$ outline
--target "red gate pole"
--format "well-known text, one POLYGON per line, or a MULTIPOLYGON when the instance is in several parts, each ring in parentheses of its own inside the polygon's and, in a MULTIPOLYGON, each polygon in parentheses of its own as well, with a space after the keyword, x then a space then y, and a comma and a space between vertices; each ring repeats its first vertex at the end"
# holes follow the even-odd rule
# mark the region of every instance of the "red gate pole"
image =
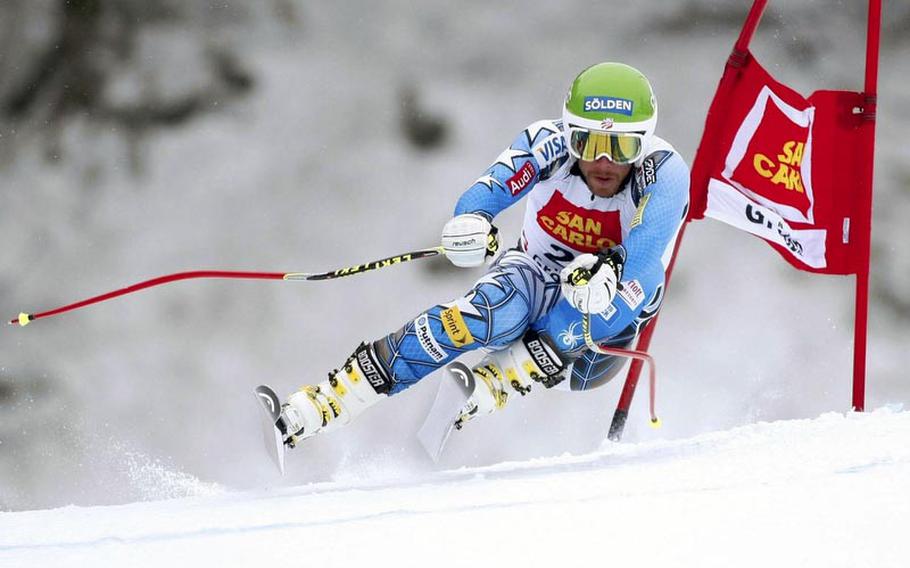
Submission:
MULTIPOLYGON (((615 441, 620 441, 622 435, 635 389, 638 382, 642 367, 642 361, 637 359, 631 363, 609 430, 608 439, 615 441)), ((727 63, 727 68, 741 66, 748 52, 748 47, 760 21, 767 4, 768 0, 754 0, 742 29, 727 63)), ((645 328, 641 333, 636 348, 640 351, 647 352, 654 332, 657 326, 657 315, 645 328)), ((680 230, 666 275, 666 286, 669 287, 669 283, 688 220, 680 230)))
POLYGON ((881 0, 869 0, 865 70, 864 105, 862 112, 863 145, 867 150, 867 157, 864 161, 860 215, 858 231, 861 260, 856 277, 853 384, 852 405, 855 411, 863 411, 865 404, 865 386, 870 256, 871 242, 872 208, 876 106, 881 14, 881 0))
POLYGON ((751 8, 740 34, 734 47, 734 51, 746 52, 763 14, 768 0, 755 0, 751 8))

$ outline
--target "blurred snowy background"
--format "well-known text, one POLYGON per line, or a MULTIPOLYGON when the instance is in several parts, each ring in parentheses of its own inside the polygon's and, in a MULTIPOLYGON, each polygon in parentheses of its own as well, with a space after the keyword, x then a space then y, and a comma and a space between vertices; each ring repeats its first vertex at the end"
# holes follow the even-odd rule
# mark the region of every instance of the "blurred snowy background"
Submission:
MULTIPOLYGON (((305 2, 301 0, 4 0, 0 13, 0 316, 46 309, 164 273, 199 268, 317 272, 434 244, 458 196, 528 122, 558 116, 565 90, 577 71, 600 60, 620 60, 647 73, 662 105, 658 130, 691 164, 711 97, 750 2, 743 0, 690 0, 675 2, 305 2)), ((376 408, 342 431, 312 440, 291 457, 289 477, 279 483, 263 454, 252 386, 268 381, 284 393, 337 367, 360 340, 379 338, 430 305, 461 294, 481 272, 454 270, 441 258, 329 283, 199 281, 176 284, 20 328, 0 326, 0 510, 117 503, 222 490, 330 480, 400 478, 433 469, 589 451, 604 442, 620 382, 586 394, 547 393, 473 425, 455 437, 441 465, 429 463, 413 435, 435 394, 435 376, 376 408)), ((637 395, 624 441, 676 438, 762 420, 813 416, 850 407, 853 278, 805 275, 787 266, 769 246, 709 219, 689 227, 653 347, 659 363, 659 410, 666 426, 657 432, 645 426, 644 389, 637 395)), ((910 2, 885 2, 881 59, 867 408, 910 401, 908 334, 910 315, 910 147, 903 141, 910 124, 910 2)), ((752 47, 771 73, 805 94, 820 88, 862 89, 865 3, 802 0, 770 5, 752 47)), ((508 244, 515 241, 522 211, 520 204, 497 220, 508 244)))

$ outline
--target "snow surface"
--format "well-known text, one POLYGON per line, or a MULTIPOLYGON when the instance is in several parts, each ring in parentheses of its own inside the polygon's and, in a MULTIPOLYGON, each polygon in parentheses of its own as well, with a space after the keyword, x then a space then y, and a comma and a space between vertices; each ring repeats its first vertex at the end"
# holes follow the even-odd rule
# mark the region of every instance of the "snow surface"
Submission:
MULTIPOLYGON (((607 445, 593 453, 418 475, 396 470, 362 479, 242 493, 229 493, 107 507, 76 507, 0 514, 0 566, 299 566, 419 566, 559 565, 595 561, 600 565, 635 566, 879 566, 907 566, 906 526, 910 518, 910 412, 885 408, 866 414, 825 414, 816 419, 760 423, 682 440, 607 445)), ((306 468, 306 454, 291 456, 290 468, 306 468)))

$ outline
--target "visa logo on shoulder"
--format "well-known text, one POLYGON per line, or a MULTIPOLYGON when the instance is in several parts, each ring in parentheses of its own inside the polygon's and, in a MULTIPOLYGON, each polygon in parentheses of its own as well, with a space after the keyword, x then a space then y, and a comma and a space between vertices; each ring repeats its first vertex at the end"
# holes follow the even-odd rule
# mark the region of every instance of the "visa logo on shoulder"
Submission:
POLYGON ((607 112, 617 113, 629 116, 633 115, 633 101, 626 99, 602 96, 590 96, 584 98, 584 111, 607 112))
POLYGON ((560 134, 548 137, 545 142, 535 149, 535 151, 543 160, 539 162, 543 164, 548 164, 561 155, 565 154, 567 151, 564 136, 560 133, 560 134))

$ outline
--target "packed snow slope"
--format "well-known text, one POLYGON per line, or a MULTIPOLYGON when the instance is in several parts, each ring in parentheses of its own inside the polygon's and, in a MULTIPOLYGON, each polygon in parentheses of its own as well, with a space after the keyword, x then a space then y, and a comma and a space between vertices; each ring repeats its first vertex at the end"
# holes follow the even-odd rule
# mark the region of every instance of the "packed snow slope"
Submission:
MULTIPOLYGON (((595 453, 414 476, 401 475, 394 483, 374 482, 317 484, 271 491, 236 493, 107 507, 78 507, 0 514, 0 566, 365 566, 392 564, 399 566, 489 566, 501 562, 509 566, 561 566, 586 560, 614 566, 907 566, 909 546, 904 536, 910 517, 910 412, 884 409, 868 414, 826 414, 816 419, 756 424, 688 439, 636 444, 607 444, 595 453)), ((292 456, 290 467, 306 468, 305 453, 292 456)))

